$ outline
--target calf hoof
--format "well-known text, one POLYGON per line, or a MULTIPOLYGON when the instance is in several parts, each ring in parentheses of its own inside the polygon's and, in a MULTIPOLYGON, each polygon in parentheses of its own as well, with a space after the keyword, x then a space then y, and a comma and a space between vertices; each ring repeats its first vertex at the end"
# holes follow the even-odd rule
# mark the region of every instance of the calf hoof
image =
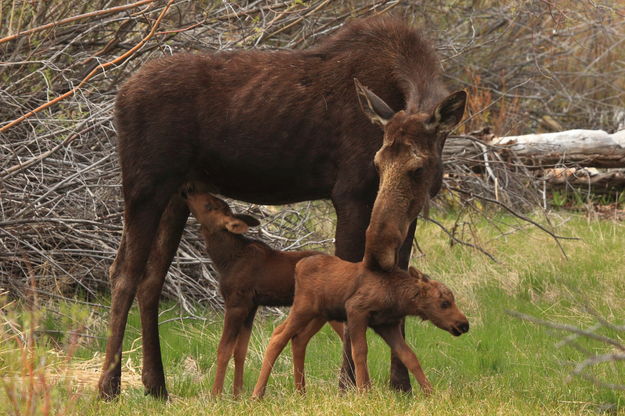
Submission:
POLYGON ((100 380, 98 384, 98 397, 103 400, 110 401, 118 397, 120 393, 121 377, 117 376, 109 376, 103 375, 100 380))
POLYGON ((265 393, 265 389, 263 388, 255 388, 252 394, 251 399, 254 400, 262 400, 264 397, 265 393))

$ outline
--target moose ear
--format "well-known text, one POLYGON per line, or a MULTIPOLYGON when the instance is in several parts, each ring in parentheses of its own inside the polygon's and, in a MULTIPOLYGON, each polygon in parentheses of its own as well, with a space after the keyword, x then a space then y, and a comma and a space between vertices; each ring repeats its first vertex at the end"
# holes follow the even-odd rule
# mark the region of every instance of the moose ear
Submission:
POLYGON ((225 228, 230 232, 234 234, 243 234, 249 230, 248 226, 243 220, 236 218, 230 218, 232 219, 228 219, 225 223, 225 228))
POLYGON ((249 215, 243 214, 235 214, 234 217, 244 222, 247 226, 254 227, 260 225, 260 221, 253 217, 249 215))
POLYGON ((415 268, 411 266, 410 266, 408 270, 410 275, 414 278, 423 282, 429 282, 429 278, 424 274, 415 268))
POLYGON ((447 134, 460 122, 464 114, 467 100, 467 94, 464 90, 460 90, 453 93, 443 100, 435 109, 430 119, 429 124, 434 128, 438 128, 439 131, 447 134))
POLYGON ((395 113, 383 100, 359 82, 358 78, 354 78, 355 87, 360 106, 362 110, 371 121, 371 122, 382 126, 386 125, 395 113))

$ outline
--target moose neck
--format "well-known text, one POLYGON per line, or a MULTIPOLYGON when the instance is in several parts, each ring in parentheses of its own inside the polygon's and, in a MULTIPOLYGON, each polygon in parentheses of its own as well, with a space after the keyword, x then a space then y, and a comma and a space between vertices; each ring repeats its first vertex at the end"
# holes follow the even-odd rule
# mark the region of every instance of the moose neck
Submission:
POLYGON ((402 270, 397 270, 394 274, 394 278, 391 285, 394 292, 395 306, 398 312, 404 315, 417 316, 423 319, 427 319, 422 306, 422 300, 414 298, 415 286, 415 278, 408 273, 402 270))
POLYGON ((220 274, 226 272, 236 259, 240 257, 242 253, 249 244, 249 240, 244 236, 232 233, 226 230, 210 230, 203 226, 201 229, 205 241, 208 253, 215 266, 220 274))

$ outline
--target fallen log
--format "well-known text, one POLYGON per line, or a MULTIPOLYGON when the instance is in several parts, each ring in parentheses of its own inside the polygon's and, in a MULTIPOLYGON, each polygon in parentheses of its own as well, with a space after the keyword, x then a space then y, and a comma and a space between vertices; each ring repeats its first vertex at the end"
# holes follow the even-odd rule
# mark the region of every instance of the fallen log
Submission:
POLYGON ((449 178, 456 178, 458 183, 479 182, 477 188, 486 186, 489 181, 496 193, 507 187, 514 178, 520 178, 515 192, 520 192, 519 187, 527 186, 527 182, 522 181, 523 177, 533 177, 537 188, 558 190, 571 189, 600 194, 623 191, 625 187, 625 171, 613 168, 625 168, 625 130, 610 134, 601 130, 570 130, 561 132, 515 136, 496 137, 487 129, 462 136, 452 136, 446 142, 443 154, 449 178))
POLYGON ((596 169, 589 169, 585 168, 579 169, 569 168, 567 169, 551 169, 544 172, 544 178, 548 188, 553 190, 568 189, 577 189, 581 191, 586 191, 595 194, 602 194, 622 191, 625 187, 625 171, 621 170, 611 170, 607 172, 601 172, 596 169))
POLYGON ((601 130, 570 130, 561 132, 516 136, 494 137, 487 143, 493 146, 502 147, 511 152, 518 158, 529 164, 541 167, 572 166, 603 168, 625 168, 625 130, 610 134, 601 130))

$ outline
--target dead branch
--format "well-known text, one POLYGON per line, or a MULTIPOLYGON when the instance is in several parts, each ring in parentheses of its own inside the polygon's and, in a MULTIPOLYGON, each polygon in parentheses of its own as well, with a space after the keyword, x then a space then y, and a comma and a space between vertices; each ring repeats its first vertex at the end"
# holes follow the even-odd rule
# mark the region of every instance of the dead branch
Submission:
POLYGON ((0 133, 1 133, 20 123, 26 119, 43 110, 73 95, 94 76, 108 67, 122 62, 145 44, 153 36, 161 21, 171 5, 176 0, 169 0, 168 2, 156 20, 147 36, 127 52, 108 62, 99 65, 91 71, 88 75, 83 78, 77 86, 65 93, 43 104, 31 111, 8 123, 0 128, 0 133))
POLYGON ((112 7, 107 9, 90 12, 57 21, 44 25, 23 31, 0 39, 0 44, 28 35, 45 30, 53 28, 80 20, 119 12, 138 7, 145 4, 152 3, 157 0, 142 0, 137 2, 121 6, 112 7))

